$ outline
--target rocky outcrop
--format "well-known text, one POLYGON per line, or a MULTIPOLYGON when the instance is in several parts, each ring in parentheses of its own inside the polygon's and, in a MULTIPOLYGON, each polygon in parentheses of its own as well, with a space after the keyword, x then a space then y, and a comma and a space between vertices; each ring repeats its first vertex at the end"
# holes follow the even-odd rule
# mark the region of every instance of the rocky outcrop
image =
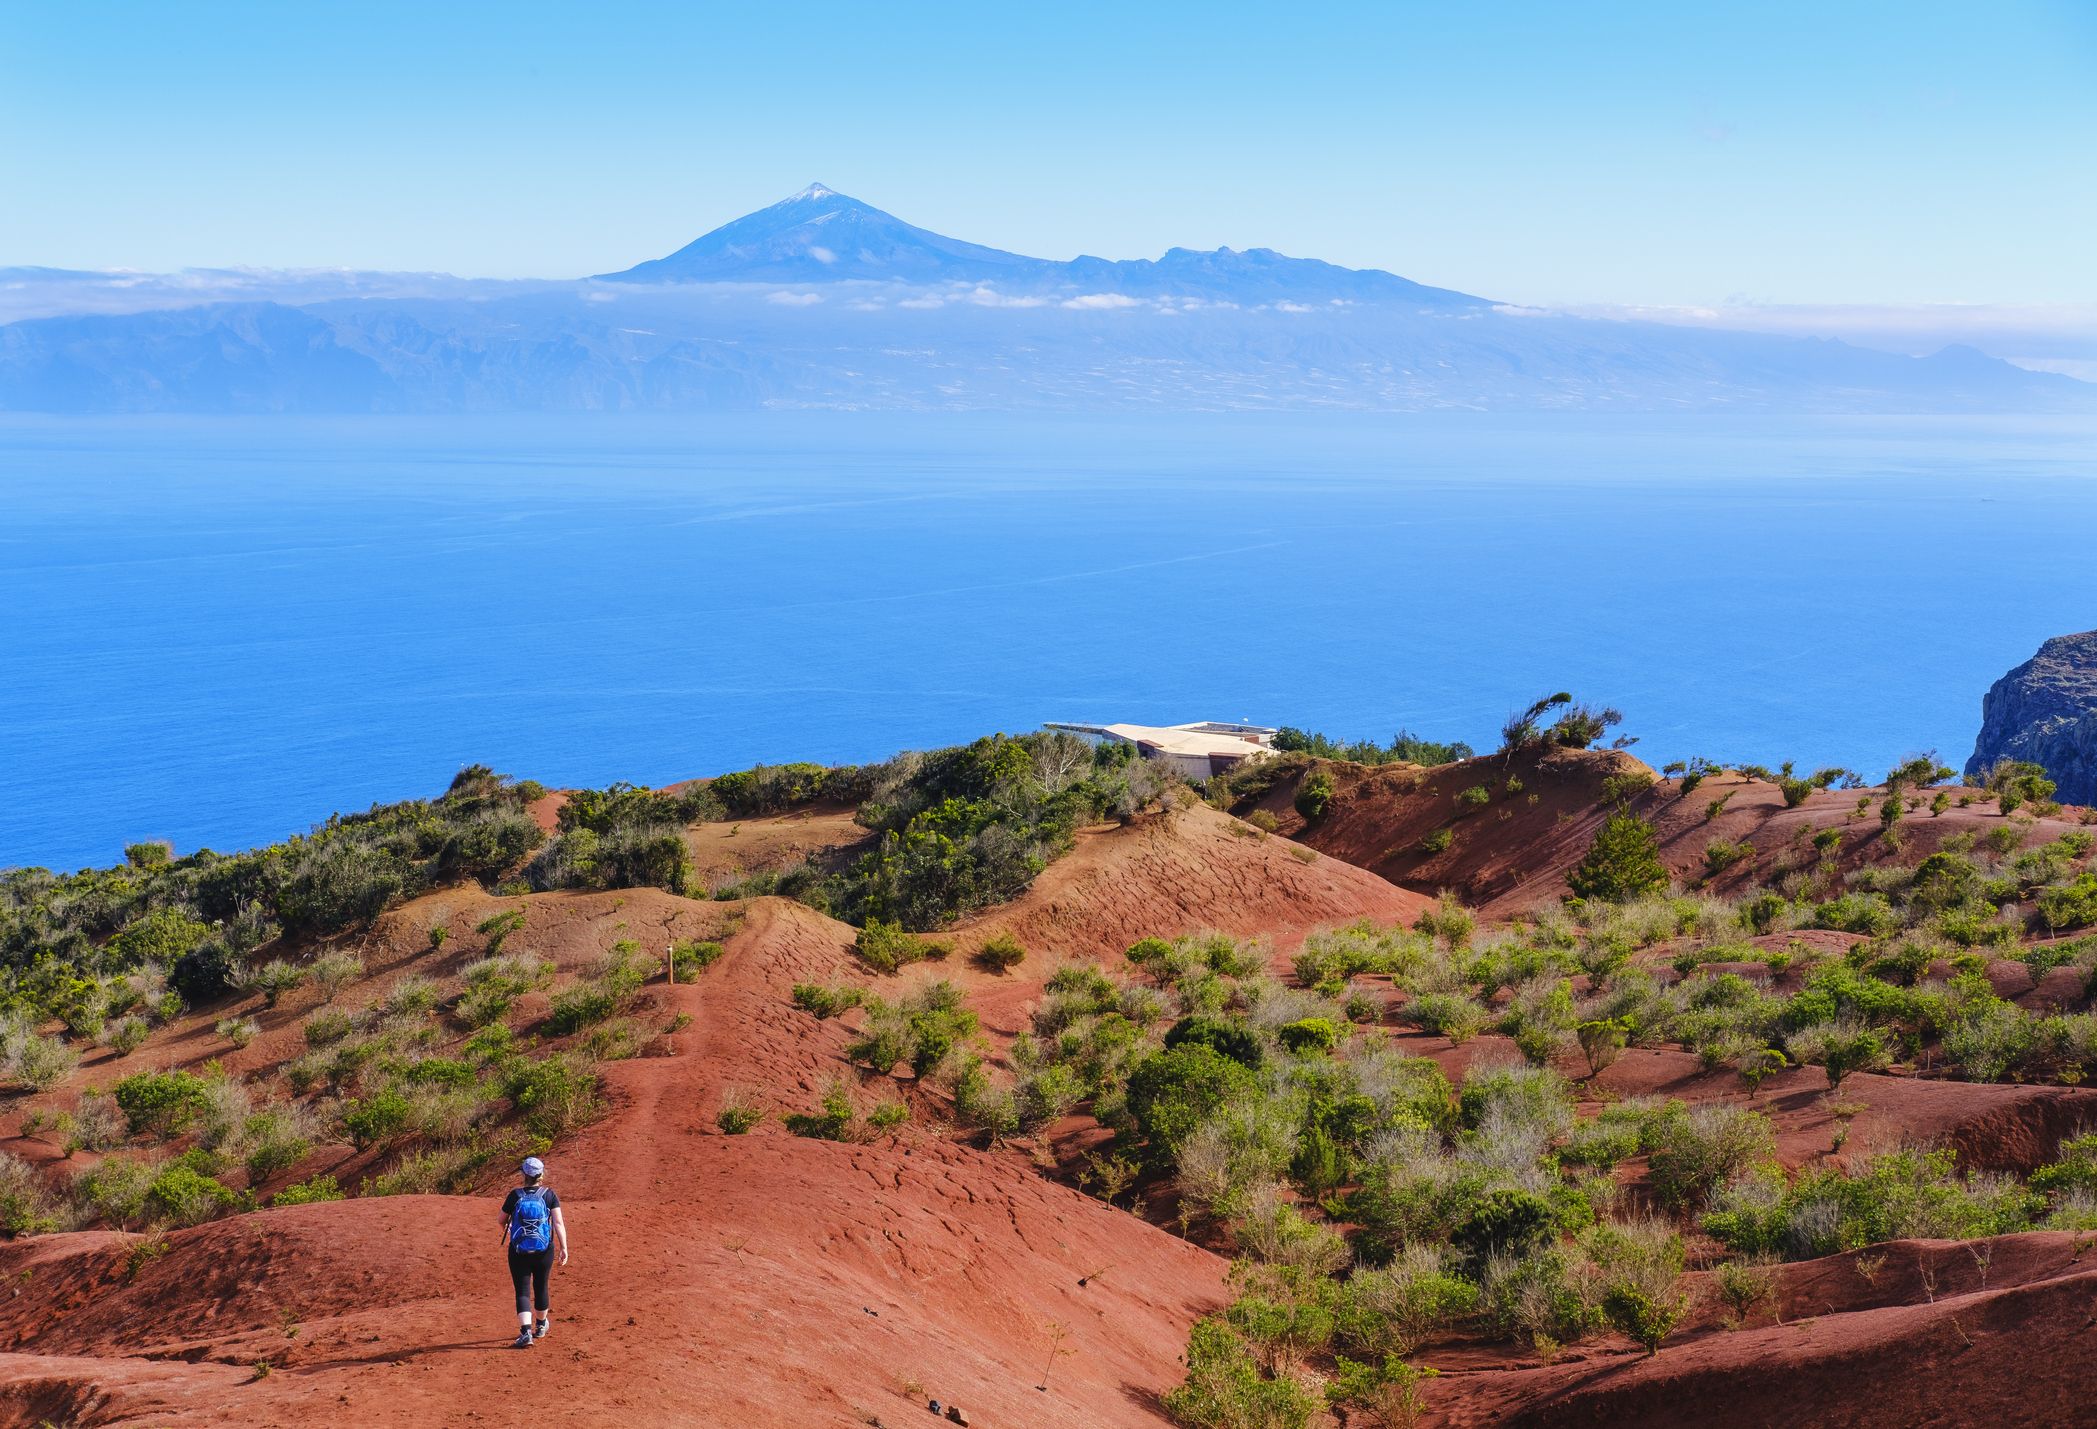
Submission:
POLYGON ((2010 671, 1989 690, 1983 701, 1983 726, 1965 772, 1975 776, 2003 758, 2028 761, 2042 765, 2058 785, 2056 797, 2065 803, 2097 804, 2097 631, 2056 637, 2045 642, 2032 659, 2010 671))

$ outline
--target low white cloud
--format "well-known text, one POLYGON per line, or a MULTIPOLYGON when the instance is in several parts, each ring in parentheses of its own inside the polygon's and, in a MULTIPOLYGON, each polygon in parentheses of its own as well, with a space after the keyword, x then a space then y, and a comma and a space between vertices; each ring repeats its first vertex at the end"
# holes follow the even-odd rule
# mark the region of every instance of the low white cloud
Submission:
POLYGON ((968 301, 979 306, 1017 308, 1030 308, 1044 306, 1049 300, 1038 296, 1001 294, 988 285, 980 285, 968 294, 968 301))
POLYGON ((1099 293, 1078 296, 1063 301, 1061 306, 1067 309, 1098 310, 1121 309, 1143 305, 1142 300, 1123 294, 1099 293))
POLYGON ((592 290, 584 293, 585 301, 596 303, 609 303, 617 300, 616 294, 600 290, 592 290))
POLYGON ((1304 304, 1284 300, 1274 303, 1275 309, 1279 311, 1298 314, 1311 312, 1313 308, 1304 304))
POLYGON ((821 294, 813 292, 800 292, 776 291, 767 295, 767 301, 775 305, 803 307, 819 304, 823 301, 821 294))
POLYGON ((822 264, 828 265, 836 262, 836 254, 828 248, 818 245, 809 245, 808 254, 822 264))
POLYGON ((879 311, 884 309, 886 305, 878 300, 861 298, 854 300, 846 305, 849 310, 864 312, 879 311))
POLYGON ((896 305, 905 309, 936 309, 944 306, 945 299, 939 296, 928 294, 901 300, 896 305))

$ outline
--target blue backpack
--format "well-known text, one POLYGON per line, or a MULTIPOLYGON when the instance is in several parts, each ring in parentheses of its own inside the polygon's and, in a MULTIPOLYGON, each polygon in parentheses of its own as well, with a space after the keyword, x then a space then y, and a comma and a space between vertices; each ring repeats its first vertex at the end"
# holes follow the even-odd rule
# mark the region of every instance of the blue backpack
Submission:
POLYGON ((509 1248, 520 1253, 537 1253, 545 1251, 551 1244, 551 1220, 543 1189, 527 1188, 520 1191, 512 1209, 509 1248))

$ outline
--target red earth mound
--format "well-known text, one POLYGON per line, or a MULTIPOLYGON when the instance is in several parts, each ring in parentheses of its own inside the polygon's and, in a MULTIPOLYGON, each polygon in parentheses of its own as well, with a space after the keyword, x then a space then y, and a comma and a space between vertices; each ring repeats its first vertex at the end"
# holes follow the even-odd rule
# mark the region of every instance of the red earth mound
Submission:
POLYGON ((1011 932, 1030 950, 1093 958, 1121 952, 1139 938, 1208 930, 1271 937, 1286 947, 1317 927, 1358 920, 1408 921, 1433 902, 1340 859, 1329 859, 1201 804, 1169 815, 1081 832, 1077 849, 1052 865, 1021 898, 958 927, 952 937, 966 951, 998 932, 1011 932))

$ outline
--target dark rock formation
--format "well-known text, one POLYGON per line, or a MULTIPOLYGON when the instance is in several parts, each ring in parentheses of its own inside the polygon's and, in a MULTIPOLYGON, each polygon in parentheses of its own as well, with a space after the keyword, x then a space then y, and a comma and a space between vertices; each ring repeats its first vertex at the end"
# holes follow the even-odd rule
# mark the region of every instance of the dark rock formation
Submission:
POLYGON ((2047 640, 2032 659, 2010 671, 1989 690, 1983 700, 1983 726, 1965 772, 1976 776, 2003 758, 2041 764, 2058 785, 2056 797, 2066 803, 2097 804, 2097 630, 2047 640))

